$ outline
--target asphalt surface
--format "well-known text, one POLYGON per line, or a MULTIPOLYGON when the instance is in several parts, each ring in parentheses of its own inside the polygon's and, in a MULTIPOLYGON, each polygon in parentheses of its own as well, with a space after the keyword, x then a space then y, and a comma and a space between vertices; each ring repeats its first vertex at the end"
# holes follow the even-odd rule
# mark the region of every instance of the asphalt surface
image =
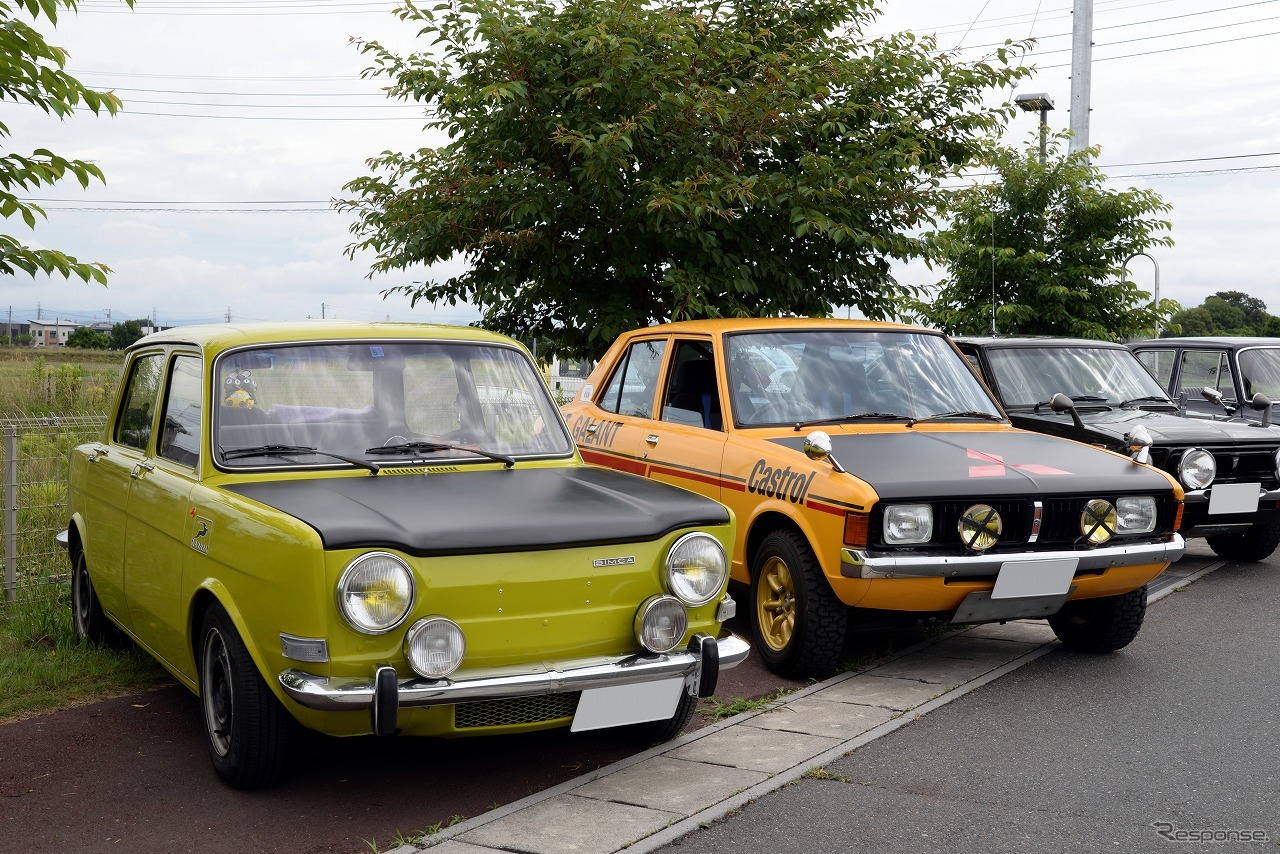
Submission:
MULTIPOLYGON (((473 817, 639 752, 643 748, 616 731, 573 734, 563 730, 512 736, 457 739, 335 739, 301 730, 293 746, 288 779, 271 789, 242 793, 224 786, 210 767, 197 697, 177 685, 0 725, 0 852, 199 852, 203 854, 350 852, 394 849, 396 839, 413 836, 455 817, 473 817)), ((782 687, 797 688, 806 683, 781 680, 750 656, 742 665, 721 675, 719 699, 762 697, 782 687)), ((704 725, 708 718, 695 716, 689 729, 704 725)), ((746 632, 745 623, 737 619, 732 628, 746 632)))
POLYGON ((1275 605, 1280 600, 1280 556, 1257 564, 1229 564, 1152 605, 1139 638, 1119 654, 1097 657, 1058 649, 829 764, 819 775, 812 774, 658 850, 665 852, 878 852, 1049 851, 1198 852, 1275 851, 1280 845, 1280 634, 1275 605))

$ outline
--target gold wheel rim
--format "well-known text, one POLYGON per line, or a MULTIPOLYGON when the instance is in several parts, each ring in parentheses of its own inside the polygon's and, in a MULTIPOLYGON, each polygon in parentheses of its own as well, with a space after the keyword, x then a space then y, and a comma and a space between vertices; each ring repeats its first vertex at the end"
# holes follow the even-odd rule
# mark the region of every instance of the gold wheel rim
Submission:
POLYGON ((768 647, 776 653, 786 649, 794 631, 796 611, 794 582, 789 567, 780 557, 770 557, 761 569, 757 588, 756 603, 757 621, 762 638, 768 647))

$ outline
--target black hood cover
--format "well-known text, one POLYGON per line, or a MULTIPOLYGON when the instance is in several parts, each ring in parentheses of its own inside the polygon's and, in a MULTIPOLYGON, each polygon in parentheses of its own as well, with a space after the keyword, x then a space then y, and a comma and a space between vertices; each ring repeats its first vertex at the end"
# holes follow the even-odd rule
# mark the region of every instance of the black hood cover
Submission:
POLYGON ((726 524, 730 516, 721 504, 687 491, 636 476, 595 467, 567 466, 554 468, 466 471, 412 475, 407 474, 277 481, 231 485, 226 489, 298 518, 318 531, 327 549, 364 548, 394 548, 417 556, 517 551, 653 540, 682 527, 726 524))
POLYGON ((1280 447, 1280 431, 1246 423, 1184 417, 1168 412, 1122 409, 1091 411, 1084 409, 1079 411, 1085 430, 1074 427, 1070 415, 1045 412, 1011 411, 1010 415, 1019 426, 1034 430, 1042 430, 1068 436, 1079 441, 1101 443, 1113 448, 1122 447, 1125 435, 1137 424, 1144 425, 1155 445, 1175 448, 1208 445, 1248 445, 1255 448, 1280 447))
MULTIPOLYGON (((831 435, 834 456, 849 473, 870 484, 883 499, 920 498, 928 499, 1069 495, 1085 493, 1106 494, 1166 494, 1173 491, 1169 481, 1158 472, 1111 453, 1057 438, 1019 430, 972 432, 938 432, 914 429, 884 433, 831 435)), ((802 452, 804 436, 772 440, 802 452)))

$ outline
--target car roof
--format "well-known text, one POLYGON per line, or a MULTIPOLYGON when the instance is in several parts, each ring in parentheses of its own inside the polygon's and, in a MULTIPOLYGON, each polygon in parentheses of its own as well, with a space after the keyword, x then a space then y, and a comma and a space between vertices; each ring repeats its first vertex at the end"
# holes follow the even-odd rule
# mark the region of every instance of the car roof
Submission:
POLYGON ((788 317, 767 318, 724 318, 682 321, 657 325, 630 331, 629 336, 640 333, 667 334, 698 333, 707 334, 720 334, 749 331, 841 329, 858 330, 905 330, 938 334, 943 334, 936 330, 906 324, 833 318, 788 317))
POLYGON ((298 321, 227 324, 212 324, 177 327, 147 335, 131 346, 130 350, 161 344, 188 344, 197 346, 209 353, 216 353, 235 347, 257 344, 296 343, 339 340, 421 339, 478 341, 499 344, 513 344, 511 338, 473 327, 412 323, 342 321, 298 321))
POLYGON ((1048 336, 1037 337, 1033 336, 1016 337, 986 336, 952 336, 957 343, 967 343, 982 347, 1003 348, 1031 348, 1049 345, 1056 347, 1076 347, 1125 349, 1124 345, 1114 342, 1092 339, 1068 338, 1048 336))
POLYGON ((1131 346, 1153 347, 1170 346, 1226 347, 1269 346, 1280 347, 1280 338, 1266 337, 1233 336, 1215 337, 1203 336, 1201 337, 1172 337, 1131 342, 1131 346))

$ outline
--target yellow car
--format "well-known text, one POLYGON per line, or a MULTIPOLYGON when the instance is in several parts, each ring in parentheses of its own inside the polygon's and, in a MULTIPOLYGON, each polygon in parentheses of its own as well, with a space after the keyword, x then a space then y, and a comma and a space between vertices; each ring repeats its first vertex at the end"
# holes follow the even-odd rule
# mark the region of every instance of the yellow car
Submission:
POLYGON ((470 735, 563 727, 579 730, 626 726, 646 741, 677 735, 700 697, 712 693, 719 671, 743 661, 750 647, 720 626, 734 611, 725 588, 735 525, 727 508, 702 496, 583 464, 533 362, 516 342, 477 329, 400 324, 308 323, 180 328, 143 338, 128 351, 114 414, 100 439, 72 450, 68 526, 59 538, 70 552, 75 627, 90 642, 131 637, 200 697, 213 766, 234 787, 264 786, 282 774, 290 719, 332 735, 470 735))
POLYGON ((828 674, 837 665, 852 613, 859 619, 901 614, 966 624, 1045 616, 1065 645, 1106 652, 1129 644, 1143 623, 1146 584, 1182 554, 1182 490, 1172 478, 1131 458, 1078 443, 1015 429, 953 344, 939 332, 891 324, 815 319, 757 319, 677 323, 629 332, 615 342, 565 413, 584 460, 690 489, 728 504, 739 520, 730 577, 749 587, 755 650, 774 671, 791 676, 828 674))

